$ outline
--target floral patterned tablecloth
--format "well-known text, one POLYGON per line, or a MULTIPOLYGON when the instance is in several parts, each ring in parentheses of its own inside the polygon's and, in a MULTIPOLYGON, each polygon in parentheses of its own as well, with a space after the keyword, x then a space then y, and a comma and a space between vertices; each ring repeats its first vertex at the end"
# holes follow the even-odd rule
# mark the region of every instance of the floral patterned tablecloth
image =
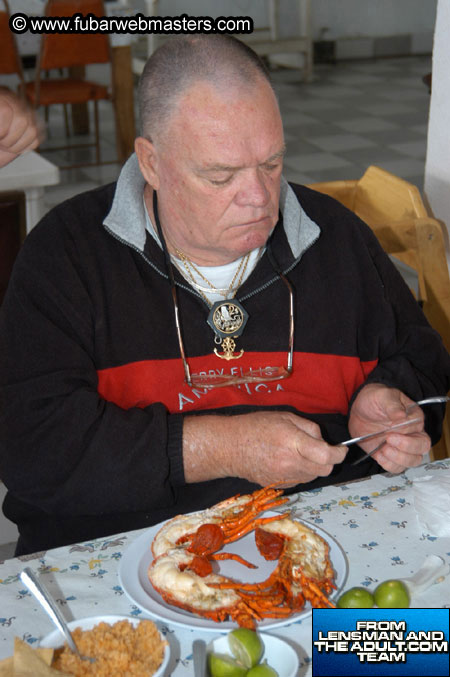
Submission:
MULTIPOLYGON (((342 485, 326 487, 294 496, 291 504, 296 516, 319 526, 336 539, 346 553, 349 569, 346 588, 358 585, 373 588, 383 579, 409 577, 420 567, 426 555, 437 554, 450 563, 450 537, 436 537, 420 526, 414 506, 413 492, 414 480, 429 475, 437 478, 450 475, 450 459, 426 464, 396 476, 383 474, 364 480, 342 485)), ((133 540, 146 530, 139 530, 123 534, 0 562, 0 659, 12 654, 14 637, 18 636, 35 646, 42 636, 53 630, 51 622, 20 581, 18 574, 27 565, 32 567, 55 595, 67 619, 105 614, 146 615, 129 600, 119 584, 118 569, 122 555, 133 540)), ((195 638, 212 639, 214 633, 177 627, 157 621, 158 625, 171 644, 171 659, 167 674, 177 677, 193 675, 192 643, 195 638)), ((272 634, 283 637, 295 648, 300 659, 300 676, 305 677, 311 673, 311 615, 304 619, 273 630, 272 634)), ((412 600, 412 607, 450 608, 450 584, 448 576, 443 582, 436 584, 412 600)))

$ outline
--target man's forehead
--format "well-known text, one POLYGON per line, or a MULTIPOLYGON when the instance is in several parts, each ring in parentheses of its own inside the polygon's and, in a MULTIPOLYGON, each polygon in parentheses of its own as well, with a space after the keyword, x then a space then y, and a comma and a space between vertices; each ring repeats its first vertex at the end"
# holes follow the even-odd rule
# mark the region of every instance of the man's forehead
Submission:
POLYGON ((256 107, 255 100, 258 99, 260 106, 261 100, 266 104, 268 108, 273 108, 273 113, 279 115, 278 105, 274 94, 268 82, 260 76, 255 79, 255 82, 246 84, 238 80, 212 82, 204 80, 199 80, 190 85, 178 98, 174 111, 174 115, 179 121, 192 119, 194 121, 200 117, 231 117, 239 116, 240 112, 247 113, 249 107, 256 107))
POLYGON ((260 165, 268 162, 283 151, 284 145, 283 127, 277 101, 269 84, 262 78, 245 89, 241 86, 234 91, 222 87, 218 88, 209 82, 199 81, 189 87, 179 100, 176 108, 171 116, 160 140, 162 150, 171 162, 180 161, 190 166, 192 170, 202 172, 214 167, 219 170, 228 168, 232 169, 260 165))

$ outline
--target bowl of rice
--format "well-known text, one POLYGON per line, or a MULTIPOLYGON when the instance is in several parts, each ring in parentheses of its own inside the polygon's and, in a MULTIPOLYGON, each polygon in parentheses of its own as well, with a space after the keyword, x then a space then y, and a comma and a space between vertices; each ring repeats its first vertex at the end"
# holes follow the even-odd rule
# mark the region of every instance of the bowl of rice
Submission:
POLYGON ((62 672, 71 674, 75 677, 120 677, 124 675, 138 677, 163 677, 169 661, 170 647, 152 620, 124 616, 107 615, 80 619, 67 624, 82 655, 96 658, 95 662, 82 661, 69 649, 62 634, 57 629, 42 639, 39 646, 55 649, 52 667, 62 672))

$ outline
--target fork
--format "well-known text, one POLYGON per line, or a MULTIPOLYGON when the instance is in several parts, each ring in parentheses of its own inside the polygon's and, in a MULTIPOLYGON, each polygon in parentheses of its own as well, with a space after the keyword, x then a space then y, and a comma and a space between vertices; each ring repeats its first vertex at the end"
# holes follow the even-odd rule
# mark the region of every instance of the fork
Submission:
POLYGON ((71 633, 64 618, 55 601, 49 592, 37 577, 31 568, 27 567, 19 575, 20 579, 34 596, 44 609, 57 627, 64 635, 71 650, 82 660, 93 663, 97 660, 92 657, 85 656, 80 653, 71 633))
MULTIPOLYGON (((406 421, 389 427, 379 431, 358 437, 352 438, 341 443, 337 446, 347 446, 361 442, 395 430, 402 427, 419 421, 421 419, 413 419, 410 421, 406 421)), ((450 396, 434 396, 417 401, 406 407, 405 413, 407 414, 416 407, 430 404, 443 403, 450 401, 450 396)), ((382 440, 374 449, 369 452, 365 452, 365 455, 353 462, 351 465, 356 465, 370 457, 383 446, 386 440, 382 440)))

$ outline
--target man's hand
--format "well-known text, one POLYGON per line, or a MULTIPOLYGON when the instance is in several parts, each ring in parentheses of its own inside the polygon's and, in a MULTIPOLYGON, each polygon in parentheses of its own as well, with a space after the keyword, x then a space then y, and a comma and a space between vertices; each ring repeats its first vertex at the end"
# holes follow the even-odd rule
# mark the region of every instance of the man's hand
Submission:
POLYGON ((36 118, 33 110, 28 106, 12 92, 6 89, 0 89, 0 167, 4 166, 13 160, 19 155, 25 152, 30 151, 37 147, 41 141, 43 136, 42 127, 36 118))
POLYGON ((185 417, 183 432, 183 451, 185 478, 187 483, 198 482, 221 477, 240 477, 263 486, 276 482, 282 483, 286 487, 308 482, 320 476, 328 476, 336 463, 342 463, 347 452, 347 448, 328 445, 322 438, 319 426, 315 423, 289 412, 264 411, 234 416, 224 416, 210 415, 185 417))
MULTIPOLYGON (((362 389, 356 398, 351 409, 349 421, 349 431, 352 436, 361 436, 407 420, 420 419, 419 421, 396 432, 385 435, 386 443, 373 455, 377 462, 386 470, 393 473, 400 473, 406 468, 420 465, 423 461, 423 457, 429 450, 431 445, 430 438, 424 430, 424 416, 421 408, 417 406, 407 410, 414 402, 398 389, 390 388, 380 384, 369 384, 362 389)), ((368 453, 376 447, 385 437, 379 437, 359 445, 368 453)))

